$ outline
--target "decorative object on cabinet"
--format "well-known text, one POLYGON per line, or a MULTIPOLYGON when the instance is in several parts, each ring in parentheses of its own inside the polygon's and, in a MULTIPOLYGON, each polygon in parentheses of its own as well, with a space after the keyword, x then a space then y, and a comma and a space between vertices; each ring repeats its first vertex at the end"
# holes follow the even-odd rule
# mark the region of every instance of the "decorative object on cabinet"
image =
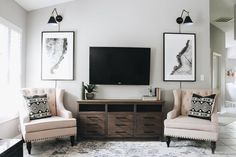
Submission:
POLYGON ((163 64, 164 62, 163 68, 164 66, 163 72, 164 72, 163 76, 163 80, 166 81, 176 81, 187 82, 192 81, 192 82, 196 81, 196 35, 193 33, 164 33, 163 36, 164 41, 163 42, 163 50, 164 48, 163 55, 163 64))
POLYGON ((85 90, 87 91, 86 94, 86 98, 89 100, 94 99, 95 94, 93 93, 97 91, 95 91, 96 86, 93 84, 86 84, 88 85, 84 85, 85 90))
POLYGON ((157 87, 156 89, 155 87, 155 96, 158 98, 156 99, 160 101, 161 99, 161 89, 157 87))
POLYGON ((73 72, 73 65, 74 45, 74 32, 72 31, 59 31, 61 32, 53 31, 46 31, 42 32, 42 40, 41 47, 42 45, 41 60, 41 79, 44 80, 72 80, 74 79, 73 72))
POLYGON ((81 89, 81 99, 84 100, 85 100, 85 86, 84 82, 82 82, 81 89))

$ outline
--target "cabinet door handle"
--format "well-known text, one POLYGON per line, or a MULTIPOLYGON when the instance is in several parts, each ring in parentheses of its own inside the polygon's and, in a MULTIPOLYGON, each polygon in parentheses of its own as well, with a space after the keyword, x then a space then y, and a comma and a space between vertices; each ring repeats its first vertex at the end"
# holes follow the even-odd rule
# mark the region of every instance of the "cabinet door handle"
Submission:
POLYGON ((154 124, 144 124, 144 126, 154 126, 154 124))
POLYGON ((116 133, 126 133, 126 131, 116 131, 116 133))
POLYGON ((97 133, 97 131, 86 131, 89 133, 97 133))
POLYGON ((154 133, 154 131, 144 131, 144 133, 154 133))
POLYGON ((98 117, 92 116, 88 116, 89 119, 98 119, 98 117))
POLYGON ((128 119, 125 117, 116 117, 116 119, 128 119))
POLYGON ((86 125, 93 126, 98 126, 98 124, 96 123, 89 123, 86 125))
POLYGON ((155 119, 155 117, 144 117, 144 119, 155 119))
POLYGON ((115 125, 120 127, 121 126, 128 126, 125 124, 117 124, 115 125))

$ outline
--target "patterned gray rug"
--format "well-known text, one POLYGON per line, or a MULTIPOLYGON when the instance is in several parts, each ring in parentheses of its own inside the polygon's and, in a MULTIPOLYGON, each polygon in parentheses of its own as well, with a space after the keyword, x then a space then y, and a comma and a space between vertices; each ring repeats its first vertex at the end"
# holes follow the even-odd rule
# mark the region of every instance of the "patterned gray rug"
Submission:
POLYGON ((55 139, 57 140, 52 140, 40 142, 33 143, 32 148, 32 154, 28 155, 27 151, 24 143, 24 156, 27 157, 198 157, 207 156, 205 157, 212 156, 229 156, 229 154, 223 152, 219 152, 214 155, 211 154, 210 145, 208 142, 200 141, 176 140, 178 141, 171 142, 170 146, 168 149, 165 142, 155 141, 95 141, 87 140, 78 142, 74 147, 71 147, 68 139, 55 139))

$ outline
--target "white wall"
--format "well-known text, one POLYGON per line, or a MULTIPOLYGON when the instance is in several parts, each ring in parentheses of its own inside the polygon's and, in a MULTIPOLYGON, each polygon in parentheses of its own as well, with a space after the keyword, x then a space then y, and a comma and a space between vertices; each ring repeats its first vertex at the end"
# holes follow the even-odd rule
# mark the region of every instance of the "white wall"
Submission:
POLYGON ((19 130, 18 126, 19 128, 19 119, 17 118, 13 118, 15 119, 12 119, 8 121, 6 121, 0 124, 0 137, 1 139, 8 138, 13 138, 20 134, 19 130))
MULTIPOLYGON (((65 99, 67 108, 75 113, 77 108, 76 100, 80 98, 80 93, 81 81, 88 82, 89 76, 89 46, 116 46, 139 47, 149 47, 152 49, 151 70, 151 85, 154 87, 159 87, 163 88, 162 97, 166 102, 166 110, 171 108, 173 100, 172 89, 179 88, 179 83, 171 82, 163 82, 163 45, 163 40, 162 38, 163 32, 178 32, 178 25, 175 20, 181 13, 182 9, 190 10, 190 15, 195 24, 191 26, 183 26, 181 31, 196 33, 197 42, 197 81, 189 83, 182 83, 183 88, 210 88, 211 81, 210 68, 210 41, 209 30, 210 26, 209 15, 209 0, 177 0, 179 1, 168 0, 80 0, 55 6, 59 12, 63 15, 64 19, 61 25, 61 30, 72 30, 76 32, 75 65, 75 81, 58 81, 58 87, 66 89, 67 93, 65 99), (205 81, 200 81, 200 74, 205 75, 205 81)), ((53 7, 33 11, 28 14, 27 33, 27 54, 26 87, 55 87, 54 81, 41 81, 40 72, 41 74, 41 31, 57 30, 57 28, 48 26, 47 23, 53 7)), ((147 90, 147 86, 98 86, 97 98, 140 98, 147 90)))
MULTIPOLYGON (((25 52, 26 48, 25 44, 26 30, 26 20, 27 12, 21 7, 13 0, 0 0, 0 17, 1 17, 9 21, 15 25, 22 29, 23 36, 22 37, 23 42, 22 53, 22 85, 25 86, 25 57, 26 53, 25 52)), ((18 133, 19 135, 18 128, 18 118, 14 118, 16 119, 10 119, 12 120, 0 124, 0 138, 10 138, 15 137, 18 133)), ((1 110, 3 110, 2 106, 0 105, 1 106, 1 110)), ((5 104, 3 105, 8 105, 6 104, 5 104)))

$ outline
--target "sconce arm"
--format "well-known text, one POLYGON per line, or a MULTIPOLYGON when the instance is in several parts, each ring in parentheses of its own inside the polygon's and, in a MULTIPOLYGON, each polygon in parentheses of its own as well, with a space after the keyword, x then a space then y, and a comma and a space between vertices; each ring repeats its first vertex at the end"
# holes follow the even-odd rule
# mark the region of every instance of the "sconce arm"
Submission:
POLYGON ((56 8, 54 8, 52 12, 52 16, 53 16, 55 11, 56 15, 57 17, 58 15, 56 8))
POLYGON ((189 12, 184 9, 183 9, 180 17, 183 17, 183 13, 186 12, 189 16, 189 12))

